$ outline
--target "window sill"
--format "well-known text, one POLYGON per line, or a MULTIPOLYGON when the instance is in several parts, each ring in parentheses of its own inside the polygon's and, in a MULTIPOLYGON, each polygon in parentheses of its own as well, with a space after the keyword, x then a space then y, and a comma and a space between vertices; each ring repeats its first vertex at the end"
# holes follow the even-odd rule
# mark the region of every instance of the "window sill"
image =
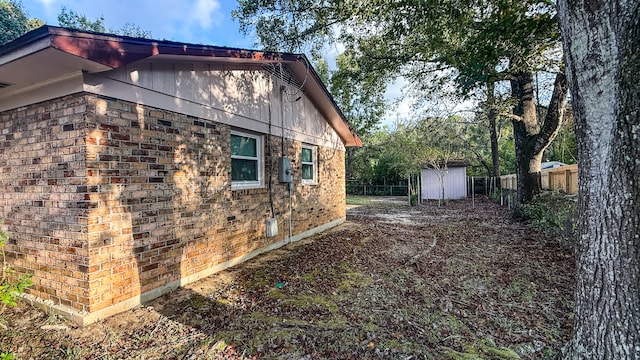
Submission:
POLYGON ((241 190, 257 189, 261 189, 265 188, 265 185, 263 184, 244 184, 240 185, 232 185, 231 188, 232 191, 241 190))

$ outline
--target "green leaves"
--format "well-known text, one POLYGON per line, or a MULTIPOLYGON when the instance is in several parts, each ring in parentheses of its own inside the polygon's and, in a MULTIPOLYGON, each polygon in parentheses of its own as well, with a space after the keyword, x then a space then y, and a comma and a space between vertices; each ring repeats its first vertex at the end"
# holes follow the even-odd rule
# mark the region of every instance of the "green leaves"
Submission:
POLYGON ((471 135, 478 126, 458 116, 452 116, 447 118, 426 118, 416 122, 398 123, 393 130, 384 129, 373 132, 365 141, 365 145, 360 151, 360 156, 367 160, 365 164, 369 166, 369 170, 362 170, 363 178, 373 181, 395 181, 419 174, 421 168, 432 163, 440 163, 444 161, 462 160, 471 158, 469 151, 476 146, 471 135))
MULTIPOLYGON (((5 232, 0 230, 0 249, 3 248, 6 243, 6 242, 9 238, 9 237, 8 233, 5 232)), ((0 226, 4 223, 0 221, 0 226)))
MULTIPOLYGON (((31 275, 23 275, 16 281, 12 282, 11 278, 13 271, 6 262, 4 251, 3 249, 9 238, 9 234, 1 230, 0 231, 0 314, 1 316, 7 306, 16 306, 18 297, 23 293, 25 288, 33 285, 31 275)), ((0 352, 0 360, 13 360, 14 356, 11 352, 0 352)), ((0 221, 0 226, 2 225, 2 221, 0 221)))
POLYGON ((8 233, 0 230, 0 316, 6 306, 15 306, 18 298, 24 291, 24 289, 33 285, 33 282, 30 274, 20 276, 17 280, 13 280, 13 270, 6 262, 5 254, 3 249, 9 238, 8 233))
POLYGON ((72 10, 68 10, 66 7, 62 7, 60 12, 57 17, 59 26, 65 27, 88 31, 101 32, 105 32, 106 30, 104 23, 104 18, 102 15, 93 21, 90 20, 84 15, 79 14, 72 10))
MULTIPOLYGON (((459 99, 477 99, 478 91, 508 80, 530 78, 530 74, 542 70, 557 72, 561 67, 561 50, 554 1, 550 0, 355 0, 324 0, 317 4, 304 0, 242 0, 236 14, 246 33, 255 30, 261 44, 279 49, 299 49, 305 44, 311 44, 316 53, 329 43, 339 43, 347 49, 349 64, 340 81, 348 83, 347 76, 353 81, 365 84, 372 79, 384 86, 376 87, 368 85, 358 90, 376 89, 379 93, 390 80, 400 77, 409 82, 415 98, 424 98, 428 101, 452 96, 459 99)), ((515 107, 516 115, 530 124, 539 121, 530 115, 535 113, 535 102, 532 96, 512 87, 511 96, 516 100, 515 104, 525 104, 534 111, 527 111, 527 118, 515 107)), ((408 162, 397 158, 405 154, 389 154, 389 169, 408 162)), ((343 97, 342 107, 348 110, 352 102, 347 92, 343 97)), ((493 159, 497 158, 496 140, 492 140, 493 159)), ((533 157, 523 154, 530 159, 520 159, 517 163, 528 164, 533 157)), ((521 155, 524 147, 521 142, 516 148, 521 155)), ((402 168, 395 172, 405 174, 410 168, 402 168)), ((553 122, 544 127, 552 130, 553 122)), ((477 152, 475 158, 482 158, 482 154, 477 152)))
MULTIPOLYGON (((43 21, 35 18, 29 19, 22 9, 20 2, 12 0, 0 0, 0 46, 5 44, 19 37, 29 31, 45 25, 43 21)), ((151 37, 151 33, 134 24, 128 23, 119 29, 105 28, 105 18, 102 15, 95 20, 89 20, 85 15, 79 14, 72 10, 62 7, 61 11, 58 16, 58 23, 60 26, 87 31, 104 32, 108 32, 128 36, 146 38, 151 37)))
POLYGON ((106 32, 127 36, 145 38, 151 37, 151 32, 143 29, 136 25, 131 23, 126 23, 121 29, 106 28, 105 23, 105 19, 102 15, 92 21, 90 20, 84 15, 68 9, 66 7, 62 7, 61 11, 58 15, 58 24, 63 27, 71 28, 85 31, 106 32))
POLYGON ((241 0, 233 15, 241 22, 241 30, 247 34, 254 31, 260 45, 270 50, 291 51, 310 44, 316 52, 328 43, 343 43, 363 73, 375 75, 385 80, 399 75, 424 86, 429 70, 448 68, 458 70, 444 75, 452 76, 461 95, 483 86, 501 71, 530 71, 548 60, 549 50, 559 47, 559 36, 556 21, 555 6, 552 1, 544 0, 515 1, 511 0, 406 0, 402 1, 326 0, 318 2, 307 0, 241 0), (439 66, 423 66, 432 62, 439 66))
POLYGON ((232 17, 240 21, 240 30, 246 34, 255 31, 260 46, 266 50, 293 52, 305 45, 312 44, 314 50, 319 50, 323 45, 322 39, 333 36, 333 25, 340 23, 340 10, 336 8, 334 4, 342 1, 291 0, 239 0, 237 9, 232 12, 232 17))
POLYGON ((27 26, 28 20, 21 7, 20 3, 13 1, 6 1, 2 0, 0 3, 0 45, 3 45, 13 40, 27 32, 30 28, 27 26))
POLYGON ((357 134, 363 136, 370 132, 381 120, 386 108, 383 96, 384 80, 379 78, 373 77, 362 71, 356 61, 352 52, 348 51, 336 57, 337 70, 332 72, 328 86, 331 93, 357 134))
MULTIPOLYGON (((11 283, 7 282, 0 285, 0 301, 5 305, 10 306, 14 306, 17 304, 16 300, 18 299, 19 295, 23 293, 25 288, 32 286, 34 284, 30 274, 28 275, 24 275, 19 278, 17 282, 11 283)), ((6 275, 11 275, 12 271, 8 271, 6 275)))

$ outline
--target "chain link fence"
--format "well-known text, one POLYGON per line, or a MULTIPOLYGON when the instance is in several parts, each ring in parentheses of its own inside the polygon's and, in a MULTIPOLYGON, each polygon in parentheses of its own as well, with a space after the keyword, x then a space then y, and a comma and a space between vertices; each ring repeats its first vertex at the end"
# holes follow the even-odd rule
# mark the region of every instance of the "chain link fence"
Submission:
POLYGON ((381 196, 408 196, 408 187, 406 181, 389 184, 374 184, 358 180, 347 180, 346 185, 346 193, 349 195, 381 196))

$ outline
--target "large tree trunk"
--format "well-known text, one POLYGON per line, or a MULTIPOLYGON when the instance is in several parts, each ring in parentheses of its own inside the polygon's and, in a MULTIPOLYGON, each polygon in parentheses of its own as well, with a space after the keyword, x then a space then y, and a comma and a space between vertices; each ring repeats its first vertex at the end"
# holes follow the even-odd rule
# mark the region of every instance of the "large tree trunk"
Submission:
POLYGON ((514 120, 513 125, 516 159, 517 191, 517 204, 525 204, 541 191, 540 173, 542 157, 546 149, 556 137, 562 124, 567 98, 567 84, 565 75, 561 73, 556 75, 553 93, 548 110, 543 123, 539 123, 537 115, 534 94, 533 77, 530 72, 516 73, 511 81, 512 96, 519 101, 513 109, 514 120))
POLYGON ((495 84, 492 82, 487 82, 487 97, 488 111, 487 115, 489 124, 491 150, 492 166, 492 172, 491 176, 496 177, 500 176, 500 162, 498 141, 497 122, 498 112, 495 106, 495 84))
POLYGON ((580 0, 560 0, 558 6, 572 94, 580 170, 579 175, 579 214, 577 253, 577 285, 575 297, 573 334, 563 353, 564 359, 640 359, 640 117, 640 20, 639 13, 640 1, 580 0))
POLYGON ((515 74, 511 82, 512 96, 519 101, 514 108, 512 113, 517 117, 513 121, 513 127, 516 157, 517 195, 517 203, 524 204, 531 200, 534 196, 540 192, 540 167, 542 156, 542 152, 534 153, 534 147, 538 133, 540 128, 536 114, 536 108, 534 94, 533 78, 532 73, 528 72, 515 74))

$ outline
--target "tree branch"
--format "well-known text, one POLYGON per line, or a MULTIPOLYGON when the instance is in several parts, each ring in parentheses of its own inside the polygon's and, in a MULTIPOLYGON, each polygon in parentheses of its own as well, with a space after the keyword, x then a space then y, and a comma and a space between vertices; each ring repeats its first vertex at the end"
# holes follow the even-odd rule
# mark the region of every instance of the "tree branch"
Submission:
POLYGON ((492 173, 491 169, 489 165, 478 151, 474 149, 473 152, 477 159, 486 170, 488 175, 492 173))
POLYGON ((520 116, 510 113, 505 112, 501 112, 497 115, 504 117, 517 121, 523 121, 523 118, 520 116))
POLYGON ((534 150, 537 152, 543 151, 557 135, 561 127, 564 120, 564 114, 567 102, 568 84, 566 77, 564 73, 557 73, 554 85, 554 89, 545 119, 541 129, 537 137, 534 150))

